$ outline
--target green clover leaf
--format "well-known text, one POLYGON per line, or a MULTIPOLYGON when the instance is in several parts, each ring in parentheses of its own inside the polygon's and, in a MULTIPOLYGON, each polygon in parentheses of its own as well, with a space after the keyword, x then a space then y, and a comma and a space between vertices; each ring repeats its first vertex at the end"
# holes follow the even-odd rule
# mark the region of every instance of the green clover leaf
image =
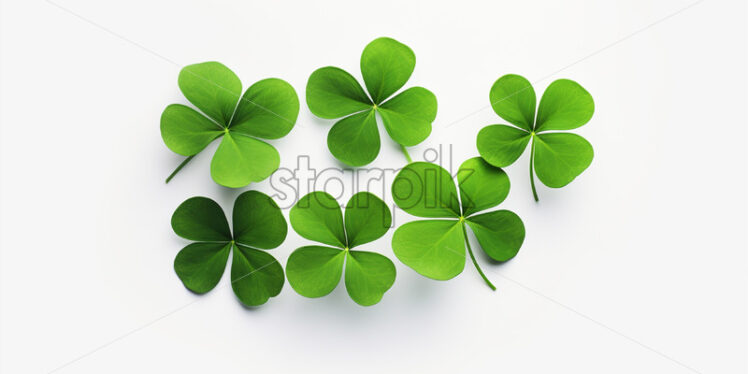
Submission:
POLYGON ((299 110, 298 97, 293 87, 283 80, 271 78, 256 82, 241 96, 242 85, 239 79, 229 68, 218 62, 205 62, 184 67, 179 74, 178 83, 183 95, 203 113, 184 105, 174 104, 167 106, 161 117, 161 135, 168 148, 178 154, 189 157, 167 178, 166 183, 187 163, 214 140, 223 137, 213 157, 211 164, 211 176, 216 183, 228 187, 236 188, 264 180, 279 167, 280 158, 275 147, 259 139, 276 139, 286 136, 294 126, 299 110))
POLYGON ((313 72, 308 81, 306 89, 306 98, 309 109, 316 116, 327 119, 343 118, 335 123, 328 134, 328 147, 335 158, 351 166, 363 166, 373 161, 380 152, 380 139, 375 113, 379 113, 389 136, 400 145, 408 161, 412 161, 405 147, 417 145, 428 137, 437 111, 437 101, 433 93, 423 87, 413 87, 405 90, 388 100, 391 96, 405 85, 415 68, 415 55, 409 47, 393 39, 382 37, 374 40, 365 47, 361 57, 361 71, 369 96, 352 75, 338 67, 324 67, 313 72))
POLYGON ((295 231, 302 237, 335 247, 319 246, 305 246, 297 249, 289 256, 286 268, 289 284, 300 295, 312 298, 325 296, 334 290, 339 283, 345 266, 345 283, 348 294, 357 303, 363 306, 369 306, 378 303, 394 282, 397 270, 391 260, 381 254, 352 249, 355 247, 376 240, 385 234, 391 223, 391 214, 389 209, 381 199, 368 192, 360 192, 351 197, 346 207, 344 218, 337 200, 325 192, 313 192, 301 198, 289 213, 290 222, 295 231))
POLYGON ((491 289, 496 289, 483 272, 476 260, 468 239, 466 226, 471 228, 484 252, 492 259, 498 261, 508 261, 517 254, 524 240, 525 228, 520 218, 514 212, 503 210, 475 214, 500 204, 507 196, 510 188, 509 178, 504 171, 489 164, 478 156, 464 162, 460 167, 457 174, 459 194, 451 175, 443 168, 435 164, 424 162, 411 163, 399 172, 392 185, 392 194, 395 202, 401 209, 414 216, 439 219, 418 220, 401 225, 393 234, 392 247, 397 258, 420 274, 436 280, 452 279, 463 271, 466 259, 465 248, 478 272, 491 289))
POLYGON ((516 126, 498 125, 490 125, 483 128, 477 136, 477 147, 481 157, 493 166, 504 167, 513 164, 526 149, 528 143, 532 142, 530 160, 530 179, 534 199, 538 201, 534 180, 534 174, 548 187, 559 188, 569 184, 591 164, 594 154, 591 144, 581 136, 572 133, 547 131, 571 130, 582 126, 590 120, 594 111, 594 103, 591 95, 578 83, 565 79, 556 80, 549 85, 541 98, 536 117, 536 97, 532 85, 524 78, 518 75, 505 75, 498 79, 491 88, 490 99, 494 111, 503 119, 516 126))
POLYGON ((248 306, 257 306, 265 303, 270 298, 279 294, 284 283, 283 269, 276 259, 265 251, 277 247, 285 240, 287 232, 287 224, 278 206, 269 196, 257 191, 247 191, 238 196, 234 204, 233 217, 233 235, 223 211, 215 201, 205 197, 193 197, 183 202, 174 212, 171 222, 174 232, 181 237, 195 242, 184 247, 175 258, 174 269, 186 288, 198 294, 206 293, 214 288, 220 280, 224 272, 230 252, 234 250, 231 268, 231 283, 235 294, 242 303, 248 306))

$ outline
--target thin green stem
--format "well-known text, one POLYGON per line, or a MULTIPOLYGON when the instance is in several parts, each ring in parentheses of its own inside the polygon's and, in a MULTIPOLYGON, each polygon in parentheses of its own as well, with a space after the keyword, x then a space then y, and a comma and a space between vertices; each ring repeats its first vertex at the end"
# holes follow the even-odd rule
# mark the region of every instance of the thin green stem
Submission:
POLYGON ((534 198, 534 199, 537 203, 539 201, 538 196, 536 190, 534 178, 534 160, 535 140, 535 136, 533 132, 531 141, 532 143, 531 147, 530 164, 529 170, 530 174, 530 178, 531 186, 534 198))
POLYGON ((490 288, 494 291, 496 290, 496 287, 491 283, 482 270, 478 264, 472 250, 470 245, 464 220, 461 220, 461 223, 464 236, 465 243, 467 247, 468 252, 473 263, 475 267, 483 279, 490 288))
POLYGON ((406 147, 401 144, 400 145, 401 149, 407 160, 409 164, 413 162, 406 148, 406 147))
POLYGON ((165 183, 169 183, 169 182, 185 165, 194 158, 194 155, 187 157, 167 178, 165 182, 165 183))

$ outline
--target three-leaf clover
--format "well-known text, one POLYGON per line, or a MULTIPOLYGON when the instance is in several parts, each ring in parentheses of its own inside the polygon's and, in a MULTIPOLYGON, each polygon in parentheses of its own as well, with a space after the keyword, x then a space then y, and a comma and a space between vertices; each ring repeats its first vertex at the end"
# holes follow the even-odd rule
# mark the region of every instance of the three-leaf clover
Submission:
POLYGON ((534 179, 534 173, 548 187, 559 188, 568 184, 584 171, 591 163, 593 158, 593 149, 590 143, 581 136, 572 133, 548 131, 570 130, 580 127, 590 120, 594 111, 594 103, 591 95, 580 84, 567 79, 559 79, 549 85, 541 98, 536 117, 536 95, 530 82, 522 76, 509 74, 501 77, 493 85, 490 92, 490 101, 495 112, 503 119, 516 126, 490 125, 483 128, 477 136, 477 147, 480 154, 488 163, 498 167, 505 167, 517 161, 531 140, 530 169, 530 179, 534 200, 538 200, 534 179))
POLYGON ((395 202, 401 209, 414 216, 439 219, 419 220, 404 224, 395 231, 392 241, 393 251, 399 260, 422 275, 437 280, 452 279, 463 271, 466 259, 465 247, 481 276, 491 289, 496 289, 485 275, 476 260, 468 240, 466 225, 471 228, 484 252, 492 259, 498 261, 507 261, 517 254, 524 240, 525 229, 520 217, 508 210, 500 210, 479 214, 477 213, 500 204, 508 196, 510 185, 508 177, 502 169, 491 166, 478 156, 464 162, 458 171, 459 199, 452 176, 441 166, 425 162, 411 163, 400 171, 393 182, 392 191, 395 202))
POLYGON ((299 100, 293 87, 283 80, 272 78, 261 80, 254 84, 241 96, 242 85, 239 79, 229 68, 218 62, 205 62, 184 67, 179 74, 178 84, 184 95, 201 113, 187 106, 179 104, 168 105, 161 117, 161 135, 167 147, 177 154, 189 156, 167 179, 167 183, 181 168, 215 139, 223 137, 213 157, 211 164, 211 176, 215 182, 227 187, 242 187, 265 179, 278 168, 280 160, 278 152, 274 147, 260 139, 275 139, 283 137, 293 128, 299 112, 299 100))
POLYGON ((306 92, 306 98, 309 109, 316 116, 327 119, 343 118, 336 122, 329 132, 327 140, 329 151, 339 160, 351 166, 363 166, 373 161, 378 155, 380 148, 380 138, 375 113, 379 113, 389 136, 400 145, 408 161, 412 162, 405 147, 417 145, 428 137, 431 131, 431 124, 436 117, 437 105, 436 97, 427 89, 420 87, 412 87, 387 100, 407 82, 415 67, 415 55, 409 47, 393 39, 384 37, 376 39, 367 45, 362 53, 360 67, 369 96, 354 77, 344 70, 336 67, 324 67, 313 72, 308 81, 306 92))
POLYGON ((182 249, 175 258, 174 269, 185 286, 192 291, 201 294, 212 290, 222 277, 230 252, 233 252, 231 271, 231 284, 235 294, 242 303, 248 306, 255 306, 263 304, 270 298, 279 294, 284 283, 283 269, 276 259, 264 250, 275 248, 284 241, 287 233, 287 224, 278 206, 269 196, 257 191, 247 191, 238 196, 234 204, 233 217, 233 235, 222 209, 215 201, 205 197, 193 197, 183 202, 174 212, 171 222, 174 232, 183 238, 195 241, 182 249))
POLYGON ((348 294, 358 304, 365 306, 377 304, 394 282, 397 270, 391 260, 381 254, 352 249, 357 246, 376 240, 386 233, 391 223, 391 214, 389 209, 381 199, 368 192, 360 192, 351 197, 346 207, 344 220, 339 203, 329 193, 317 191, 302 197, 290 211, 289 216, 292 227, 302 237, 332 246, 306 246, 298 248, 289 256, 286 271, 289 283, 296 292, 310 298, 322 297, 333 291, 339 282, 345 266, 345 283, 348 294))

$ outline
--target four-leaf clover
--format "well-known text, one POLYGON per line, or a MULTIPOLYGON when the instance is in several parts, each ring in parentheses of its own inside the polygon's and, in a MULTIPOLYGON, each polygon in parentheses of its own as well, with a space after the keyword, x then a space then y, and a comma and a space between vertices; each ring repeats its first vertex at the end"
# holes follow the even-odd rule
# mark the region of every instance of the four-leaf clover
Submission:
POLYGON ((536 117, 536 95, 530 82, 518 75, 505 75, 498 79, 491 88, 490 99, 494 111, 502 118, 517 127, 502 125, 490 125, 482 129, 477 136, 477 147, 480 154, 487 162, 497 167, 505 167, 515 162, 527 147, 528 142, 532 142, 530 158, 530 179, 534 199, 538 200, 534 182, 534 173, 548 187, 559 188, 568 184, 584 171, 591 163, 593 158, 593 149, 590 143, 581 136, 572 133, 548 131, 570 130, 580 127, 590 120, 594 111, 594 103, 590 94, 578 83, 565 79, 559 79, 549 85, 541 98, 536 117))
POLYGON ((161 116, 161 134, 166 146, 175 153, 189 157, 167 178, 167 182, 191 159, 217 138, 223 137, 213 157, 211 164, 211 176, 215 182, 227 187, 242 187, 265 179, 279 167, 280 158, 277 149, 260 139, 275 139, 283 137, 294 127, 299 111, 299 100, 293 87, 283 80, 272 78, 262 80, 254 84, 241 96, 242 85, 239 79, 229 68, 218 62, 206 62, 187 66, 181 70, 178 80, 179 86, 184 95, 201 113, 187 106, 179 104, 168 105, 161 116))
POLYGON ((247 306, 255 306, 263 304, 270 298, 279 294, 284 283, 283 269, 276 259, 264 250, 278 247, 285 239, 287 232, 287 224, 277 204, 265 194, 255 191, 247 191, 238 196, 235 202, 233 213, 233 235, 222 209, 215 201, 205 197, 193 197, 183 202, 174 212, 171 222, 174 232, 183 238, 195 241, 182 249, 175 258, 174 269, 185 286, 192 291, 201 294, 212 290, 222 277, 230 252, 233 252, 231 271, 231 285, 238 299, 247 306))
POLYGON ((291 210, 289 216, 292 227, 302 237, 332 246, 305 246, 297 249, 289 256, 286 271, 289 283, 296 292, 310 298, 322 297, 332 292, 339 283, 345 266, 345 283, 348 294, 358 304, 365 306, 377 304, 394 282, 397 270, 391 260, 381 254, 352 249, 357 246, 376 240, 386 233, 391 223, 391 214, 389 209, 381 199, 368 192, 360 192, 351 197, 346 207, 344 219, 338 202, 329 193, 317 191, 302 197, 291 210))
POLYGON ((494 286, 486 277, 477 262, 468 240, 466 225, 471 228, 484 252, 492 259, 498 261, 507 261, 517 254, 524 240, 525 228, 520 218, 513 211, 499 210, 480 214, 476 213, 500 204, 508 195, 511 185, 505 171, 490 165, 477 156, 466 161, 458 169, 459 197, 452 177, 442 166, 425 162, 410 163, 397 174, 392 186, 392 193, 396 204, 409 214, 420 217, 439 219, 419 220, 404 224, 395 231, 392 241, 393 251, 399 260, 422 275, 437 280, 452 279, 463 271, 466 259, 465 248, 477 270, 488 286, 495 290, 494 286))
POLYGON ((327 140, 329 151, 339 160, 351 166, 363 166, 373 161, 378 155, 380 148, 380 138, 375 114, 379 112, 388 135, 400 145, 407 159, 412 162, 405 147, 417 145, 428 137, 437 111, 437 101, 433 93, 423 87, 412 87, 387 100, 407 82, 415 67, 415 55, 409 47, 391 38, 378 38, 367 45, 362 53, 360 65, 362 74, 369 96, 354 77, 346 71, 336 67, 324 67, 313 72, 308 81, 306 92, 306 98, 309 109, 316 116, 327 119, 343 118, 336 122, 329 132, 327 140))

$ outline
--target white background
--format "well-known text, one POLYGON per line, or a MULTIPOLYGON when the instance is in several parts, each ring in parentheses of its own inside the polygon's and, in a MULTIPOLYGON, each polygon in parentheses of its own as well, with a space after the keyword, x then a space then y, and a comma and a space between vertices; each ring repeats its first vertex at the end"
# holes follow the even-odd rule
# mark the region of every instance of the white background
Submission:
MULTIPOLYGON (((404 2, 300 1, 291 4, 274 1, 136 1, 20 0, 2 2, 0 25, 0 368, 3 373, 157 373, 339 372, 670 373, 744 373, 748 371, 748 244, 747 85, 748 12, 745 1, 705 0, 694 5, 690 0, 597 2, 581 1, 404 2), (540 204, 531 200, 526 154, 508 169, 513 189, 502 207, 519 213, 529 233, 519 256, 505 265, 490 265, 482 254, 479 259, 499 290, 491 293, 469 262, 463 274, 446 283, 428 280, 396 261, 390 247, 392 232, 365 247, 389 256, 397 263, 398 279, 379 305, 363 308, 350 301, 342 285, 326 298, 306 300, 285 284, 281 295, 258 309, 242 308, 231 291, 227 275, 212 292, 200 297, 187 291, 171 269, 174 256, 187 242, 174 235, 168 221, 177 204, 194 195, 212 196, 227 210, 240 191, 217 186, 209 177, 209 163, 215 144, 194 159, 168 186, 162 181, 182 159, 165 148, 159 133, 160 112, 170 103, 187 103, 176 86, 180 66, 210 60, 220 60, 235 71, 246 86, 264 77, 281 77, 295 86, 302 102, 299 120, 288 137, 272 142, 282 154, 282 167, 295 168, 297 155, 307 154, 316 169, 338 166, 325 147, 331 121, 315 119, 304 103, 304 84, 312 71, 327 64, 342 67, 360 79, 359 57, 366 43, 385 34, 409 45, 417 55, 416 71, 406 86, 422 85, 436 93, 440 107, 431 137, 410 152, 419 161, 427 148, 452 145, 454 166, 477 154, 474 137, 482 126, 502 122, 488 105, 489 87, 502 74, 519 73, 534 82, 538 96, 554 78, 571 78, 581 83, 596 99, 596 112, 590 123, 577 131, 593 144, 596 156, 590 168, 563 190, 539 186, 540 204)), ((385 135, 381 154, 371 167, 402 168, 405 159, 385 135)), ((291 230, 285 244, 271 252, 284 264, 291 250, 307 243, 291 230)), ((269 180, 249 187, 270 193, 269 180)), ((398 225, 411 219, 405 212, 395 212, 398 225)))

